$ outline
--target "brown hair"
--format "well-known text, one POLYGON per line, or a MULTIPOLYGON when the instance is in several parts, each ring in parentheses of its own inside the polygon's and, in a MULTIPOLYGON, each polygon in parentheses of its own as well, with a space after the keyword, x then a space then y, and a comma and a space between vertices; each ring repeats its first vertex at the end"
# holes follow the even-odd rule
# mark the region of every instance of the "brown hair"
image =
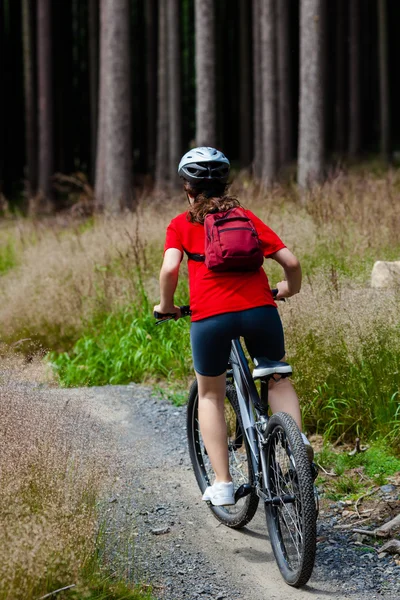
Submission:
POLYGON ((185 192, 194 198, 194 202, 190 206, 188 210, 188 220, 191 222, 197 222, 203 224, 206 215, 211 212, 216 212, 229 210, 230 208, 242 206, 237 198, 230 196, 226 194, 228 185, 215 182, 209 189, 203 189, 191 186, 190 183, 185 181, 184 186, 185 192))

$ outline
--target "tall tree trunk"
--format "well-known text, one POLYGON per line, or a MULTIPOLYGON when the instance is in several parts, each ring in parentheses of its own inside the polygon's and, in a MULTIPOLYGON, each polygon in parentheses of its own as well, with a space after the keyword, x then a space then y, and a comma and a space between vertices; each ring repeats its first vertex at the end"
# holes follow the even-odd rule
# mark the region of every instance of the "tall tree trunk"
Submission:
POLYGON ((345 117, 345 107, 346 97, 345 92, 346 88, 345 84, 346 70, 346 50, 345 5, 348 0, 337 0, 336 37, 335 36, 336 53, 336 78, 335 111, 334 146, 336 152, 341 156, 345 151, 346 136, 345 117))
POLYGON ((106 21, 105 42, 105 49, 107 54, 106 65, 105 141, 106 160, 105 165, 104 206, 106 212, 116 214, 126 207, 132 208, 131 139, 130 82, 129 31, 129 0, 105 0, 104 4, 106 21))
POLYGON ((178 0, 167 0, 167 27, 168 59, 168 77, 169 139, 169 179, 170 183, 173 187, 177 187, 179 180, 177 173, 177 169, 182 151, 182 130, 181 87, 180 46, 180 31, 179 4, 178 0))
POLYGON ((32 1, 26 0, 22 0, 23 34, 24 76, 25 116, 26 163, 26 195, 28 206, 32 205, 32 199, 35 195, 37 190, 37 113, 35 75, 35 48, 34 25, 34 13, 35 5, 32 1))
POLYGON ((378 22, 379 32, 378 41, 379 71, 380 103, 380 148, 381 158, 385 161, 389 161, 390 157, 390 107, 389 84, 388 61, 388 38, 387 15, 387 5, 386 0, 378 0, 378 22))
POLYGON ((254 142, 253 149, 253 171, 254 175, 257 179, 261 179, 262 173, 262 124, 261 101, 262 92, 261 91, 261 75, 260 71, 261 59, 261 33, 260 22, 261 0, 253 0, 252 5, 252 24, 253 46, 253 138, 254 142))
POLYGON ((299 134, 298 167, 298 184, 304 188, 322 179, 324 154, 323 99, 323 61, 322 52, 323 42, 322 19, 323 0, 301 0, 300 11, 300 79, 299 134))
POLYGON ((360 66, 360 0, 349 0, 349 52, 350 56, 349 65, 349 155, 355 157, 360 153, 361 143, 361 125, 360 102, 361 83, 360 66))
POLYGON ((97 139, 98 107, 98 76, 99 54, 98 50, 99 44, 99 4, 98 0, 89 0, 88 8, 89 58, 89 80, 90 102, 90 136, 91 140, 90 145, 90 162, 91 166, 90 170, 91 176, 91 180, 93 181, 95 169, 96 145, 97 139))
POLYGON ((157 110, 157 140, 156 163, 156 171, 155 178, 157 187, 162 188, 168 178, 169 170, 169 146, 168 135, 169 131, 168 122, 168 92, 167 69, 167 17, 166 13, 168 0, 159 0, 159 24, 158 47, 158 81, 157 110))
POLYGON ((239 89, 240 99, 239 111, 240 117, 239 129, 240 149, 240 165, 243 167, 248 167, 251 161, 251 134, 252 130, 251 115, 251 84, 250 37, 250 20, 251 14, 248 0, 240 0, 239 7, 239 27, 240 35, 239 39, 240 49, 240 91, 239 89))
POLYGON ((53 97, 52 74, 52 53, 51 30, 51 14, 52 4, 51 0, 37 0, 37 35, 38 65, 38 104, 39 126, 39 156, 38 185, 39 205, 36 210, 48 212, 54 208, 51 178, 54 172, 53 156, 54 152, 53 133, 53 97))
POLYGON ((210 146, 212 147, 216 145, 216 113, 215 108, 216 104, 215 91, 215 33, 214 4, 213 0, 195 0, 195 24, 196 84, 196 146, 210 146))
POLYGON ((146 53, 146 90, 147 120, 146 139, 147 169, 150 174, 154 175, 155 160, 156 154, 156 136, 157 130, 156 126, 157 120, 157 33, 156 29, 157 25, 157 7, 156 0, 146 0, 145 5, 146 53))
MULTIPOLYGON (((0 165, 0 214, 3 208, 4 179, 5 169, 4 160, 6 143, 5 142, 5 120, 6 110, 5 95, 3 92, 0 96, 0 158, 1 156, 0 165)), ((6 64, 6 32, 4 0, 0 0, 0 73, 4 74, 7 73, 6 64)), ((5 77, 2 77, 2 84, 4 87, 5 77)))
POLYGON ((291 105, 291 79, 290 56, 290 33, 289 29, 290 25, 290 8, 289 6, 290 0, 277 0, 277 54, 278 76, 278 90, 279 94, 278 107, 279 139, 279 157, 281 165, 287 164, 293 157, 293 121, 291 105))
POLYGON ((261 81, 262 103, 262 144, 263 162, 262 177, 264 185, 270 185, 276 177, 278 168, 278 121, 277 92, 277 77, 276 72, 277 68, 276 51, 276 19, 275 0, 263 0, 261 3, 261 11, 260 15, 261 27, 261 81))
POLYGON ((97 211, 103 211, 105 204, 105 187, 106 139, 106 111, 107 89, 107 75, 108 67, 107 62, 108 58, 106 42, 107 18, 106 4, 108 0, 100 0, 100 51, 99 74, 98 113, 97 139, 96 150, 95 187, 95 206, 97 211))

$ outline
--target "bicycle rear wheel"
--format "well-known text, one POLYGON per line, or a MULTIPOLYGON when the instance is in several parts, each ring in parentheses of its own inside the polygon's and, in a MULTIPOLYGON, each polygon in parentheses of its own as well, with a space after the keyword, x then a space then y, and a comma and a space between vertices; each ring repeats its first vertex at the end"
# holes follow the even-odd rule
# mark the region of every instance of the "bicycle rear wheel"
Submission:
MULTIPOLYGON (((235 491, 243 484, 247 483, 254 484, 254 476, 247 439, 243 432, 236 391, 233 385, 228 384, 226 389, 225 412, 228 434, 227 442, 229 454, 229 465, 235 491)), ((197 381, 191 386, 187 411, 187 433, 190 457, 197 482, 202 493, 214 480, 214 473, 203 441, 201 436, 198 418, 198 396, 197 381)), ((244 527, 253 517, 257 509, 259 499, 254 491, 238 501, 235 505, 218 507, 208 503, 210 509, 218 520, 229 527, 238 529, 244 527)))
POLYGON ((283 577, 288 584, 298 588, 305 585, 311 576, 315 560, 316 544, 316 510, 313 481, 309 463, 299 429, 291 416, 285 413, 276 413, 269 420, 266 432, 267 445, 264 450, 266 461, 266 478, 265 485, 267 492, 274 500, 273 504, 265 504, 266 518, 271 543, 277 563, 283 577))

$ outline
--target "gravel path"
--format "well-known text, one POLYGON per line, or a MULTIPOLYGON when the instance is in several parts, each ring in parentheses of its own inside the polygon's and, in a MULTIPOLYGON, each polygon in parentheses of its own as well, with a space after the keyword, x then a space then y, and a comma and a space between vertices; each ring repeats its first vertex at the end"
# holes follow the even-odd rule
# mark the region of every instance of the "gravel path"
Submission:
POLYGON ((390 557, 379 559, 376 551, 352 539, 352 534, 334 529, 337 517, 329 516, 320 521, 316 567, 309 583, 303 590, 295 590, 286 585, 281 578, 270 547, 263 512, 260 508, 248 527, 240 531, 230 530, 217 522, 201 499, 190 464, 186 445, 185 408, 177 408, 153 397, 148 387, 132 385, 66 390, 47 390, 49 394, 78 404, 116 433, 118 448, 118 479, 106 502, 108 553, 117 569, 123 568, 129 577, 154 584, 154 595, 159 600, 251 600, 304 598, 317 600, 328 598, 363 600, 375 599, 398 600, 400 596, 400 569, 390 557))

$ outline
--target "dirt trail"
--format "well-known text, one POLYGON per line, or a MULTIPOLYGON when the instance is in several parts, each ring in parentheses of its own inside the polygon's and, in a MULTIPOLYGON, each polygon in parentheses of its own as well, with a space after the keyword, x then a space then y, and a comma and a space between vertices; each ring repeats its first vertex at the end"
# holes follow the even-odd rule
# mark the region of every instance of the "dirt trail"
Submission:
POLYGON ((115 489, 107 500, 107 532, 111 558, 136 578, 155 584, 155 596, 161 600, 235 600, 288 600, 295 598, 319 600, 333 597, 339 600, 347 598, 372 600, 379 597, 391 600, 397 597, 396 591, 387 593, 365 575, 370 568, 365 560, 356 565, 358 582, 355 590, 351 576, 341 576, 340 566, 335 563, 335 551, 331 562, 318 559, 314 573, 308 585, 302 590, 292 589, 284 583, 277 568, 269 542, 262 508, 247 528, 240 531, 231 530, 219 524, 201 499, 190 464, 186 447, 185 410, 154 399, 149 389, 138 385, 56 391, 58 396, 76 403, 112 428, 118 436, 118 467, 120 475, 115 489), (121 548, 121 537, 125 549, 122 553, 112 550, 116 542, 121 548))

